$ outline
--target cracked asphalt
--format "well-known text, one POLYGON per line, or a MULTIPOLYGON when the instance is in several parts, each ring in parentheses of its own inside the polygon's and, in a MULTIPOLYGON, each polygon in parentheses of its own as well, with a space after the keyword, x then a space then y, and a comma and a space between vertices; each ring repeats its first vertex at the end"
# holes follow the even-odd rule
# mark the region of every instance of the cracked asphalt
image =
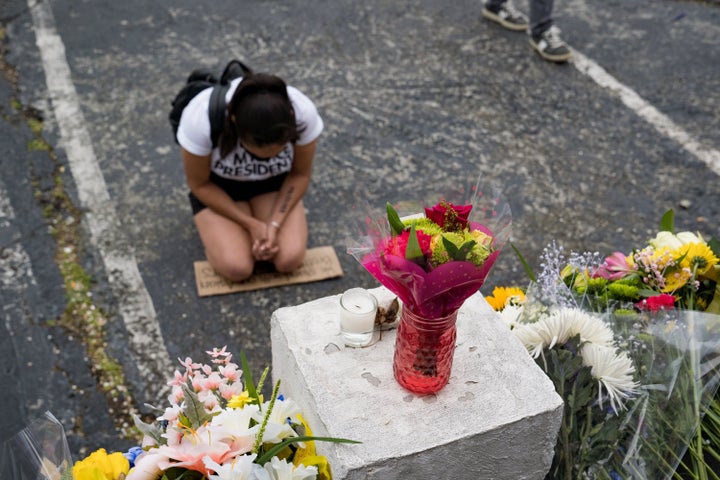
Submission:
MULTIPOLYGON (((66 307, 66 294, 55 257, 57 246, 36 196, 60 180, 83 215, 78 245, 93 286, 92 301, 107 314, 106 349, 121 365, 136 408, 147 414, 146 403, 160 404, 161 379, 171 375, 162 361, 143 363, 153 349, 174 366, 178 356, 206 361, 203 352, 217 346, 245 352, 258 375, 270 361, 269 320, 274 309, 340 293, 353 286, 374 287, 378 284, 345 250, 346 239, 354 235, 351 209, 360 199, 381 207, 385 201, 417 200, 478 177, 501 186, 513 212, 512 242, 532 264, 551 240, 573 250, 626 251, 653 236, 663 212, 674 208, 676 228, 720 237, 720 48, 720 1, 557 0, 555 16, 564 38, 581 56, 645 102, 635 109, 622 92, 602 84, 577 64, 548 64, 531 51, 525 34, 510 32, 481 19, 479 0, 415 0, 217 1, 168 0, 146 1, 4 0, 0 5, 2 67, 0 93, 0 299, 2 303, 0 440, 8 438, 46 409, 62 421, 75 457, 99 447, 124 450, 134 442, 122 437, 89 362, 84 340, 56 324, 66 307), (235 56, 259 71, 275 72, 314 100, 325 123, 306 200, 311 246, 334 246, 345 274, 340 279, 199 299, 191 262, 205 258, 191 218, 180 157, 166 119, 171 100, 189 72, 200 65, 218 69, 235 56), (74 148, 90 148, 105 189, 88 197, 109 195, 98 212, 84 195, 87 186, 75 167, 74 148), (107 271, 109 251, 134 260, 141 283, 123 283, 123 271, 107 271), (67 66, 74 95, 58 94, 47 72, 49 54, 55 66, 67 66), (134 325, 156 325, 162 336, 150 336, 143 353, 136 350, 134 325), (43 119, 42 137, 53 151, 34 150, 28 118, 43 119), (65 50, 49 53, 38 39, 51 31, 65 50), (81 114, 67 117, 59 104, 75 97, 81 114), (78 146, 66 137, 81 128, 88 143, 78 146), (99 235, 92 222, 110 219, 110 226, 99 235), (660 112, 662 121, 653 123, 648 106, 660 112)), ((525 284, 524 270, 510 249, 505 249, 482 291, 489 294, 495 285, 525 284)))

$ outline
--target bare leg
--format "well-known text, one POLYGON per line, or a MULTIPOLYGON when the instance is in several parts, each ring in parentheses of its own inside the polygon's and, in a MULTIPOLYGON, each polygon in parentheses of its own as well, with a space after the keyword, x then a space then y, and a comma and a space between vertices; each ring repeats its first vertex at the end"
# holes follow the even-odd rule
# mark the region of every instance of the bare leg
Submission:
MULTIPOLYGON (((304 259, 307 247, 307 239, 308 235, 306 218, 303 204, 301 199, 293 208, 286 217, 278 232, 277 237, 279 248, 278 252, 272 260, 278 272, 291 272, 300 267, 304 259)), ((277 198, 278 192, 271 192, 252 198, 250 202, 254 217, 261 219, 268 219, 277 198)))
MULTIPOLYGON (((240 225, 215 212, 209 208, 205 208, 193 217, 200 237, 205 249, 206 256, 209 262, 220 275, 232 281, 241 281, 250 277, 254 268, 254 260, 251 250, 252 243, 249 233, 240 225)), ((239 207, 250 213, 250 205, 246 202, 238 202, 239 207)))

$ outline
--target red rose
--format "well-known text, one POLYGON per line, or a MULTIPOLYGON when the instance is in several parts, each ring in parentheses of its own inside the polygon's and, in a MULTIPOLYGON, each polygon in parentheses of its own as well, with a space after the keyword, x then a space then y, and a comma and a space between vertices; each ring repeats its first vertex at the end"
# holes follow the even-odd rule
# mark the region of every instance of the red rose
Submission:
MULTIPOLYGON (((399 235, 393 236, 387 243, 385 249, 386 254, 394 255, 405 258, 410 232, 409 230, 405 230, 399 235)), ((424 256, 429 257, 431 254, 430 242, 431 244, 432 237, 424 232, 419 230, 416 230, 419 246, 424 256)))
POLYGON ((425 210, 426 217, 433 221, 446 231, 452 231, 464 229, 467 225, 469 215, 472 209, 472 205, 454 205, 449 202, 443 200, 436 205, 430 208, 426 207, 425 210))

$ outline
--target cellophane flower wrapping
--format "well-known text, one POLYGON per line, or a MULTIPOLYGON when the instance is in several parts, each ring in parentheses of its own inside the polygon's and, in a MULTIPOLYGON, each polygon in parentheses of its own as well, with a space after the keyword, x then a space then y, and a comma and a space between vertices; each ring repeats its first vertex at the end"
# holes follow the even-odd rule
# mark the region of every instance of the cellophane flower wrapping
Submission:
POLYGON ((72 480, 72 461, 64 430, 61 423, 49 412, 45 413, 33 421, 26 427, 2 444, 0 451, 0 478, 18 480, 72 480))
POLYGON ((633 313, 616 313, 608 317, 621 345, 636 365, 638 388, 635 396, 626 403, 627 411, 622 414, 621 435, 618 448, 613 451, 604 470, 622 472, 623 478, 644 479, 669 479, 675 474, 688 446, 692 443, 706 411, 717 391, 720 380, 720 316, 698 311, 673 309, 633 313))
MULTIPOLYGON (((464 301, 482 286, 511 232, 512 217, 510 207, 499 188, 475 182, 465 187, 438 193, 427 198, 410 201, 399 201, 392 204, 400 218, 424 216, 425 209, 437 206, 444 202, 460 208, 471 207, 467 217, 467 231, 485 233, 489 253, 481 261, 453 260, 437 265, 430 259, 420 262, 406 258, 405 251, 397 247, 406 245, 392 234, 385 208, 378 207, 372 208, 366 202, 353 208, 353 213, 357 227, 356 235, 348 240, 348 252, 355 257, 366 270, 384 286, 397 295, 404 305, 417 315, 426 318, 437 318, 446 316, 458 310, 464 301)), ((431 240, 420 234, 420 242, 431 240)))
MULTIPOLYGON (((552 244, 544 250, 537 282, 530 283, 524 297, 505 294, 503 304, 494 306, 548 375, 565 401, 564 416, 557 442, 552 468, 547 478, 630 479, 711 478, 708 462, 718 464, 717 459, 706 453, 718 446, 708 443, 703 420, 706 415, 717 415, 710 406, 715 404, 720 380, 720 314, 674 307, 672 301, 647 309, 648 303, 599 292, 596 287, 606 285, 593 279, 593 272, 601 265, 609 265, 599 254, 591 252, 566 254, 562 247, 552 244), (559 312, 580 312, 587 317, 602 321, 609 335, 597 335, 598 329, 582 334, 591 321, 565 323, 559 312), (594 338, 601 337, 614 351, 609 361, 592 364, 597 358, 583 358, 594 338), (698 477, 693 472, 707 472, 698 477)), ((661 297, 662 292, 645 289, 640 292, 649 299, 661 297)), ((696 283, 698 291, 715 291, 715 284, 696 283)), ((614 281, 621 282, 621 276, 635 275, 635 271, 625 272, 614 281)), ((717 301, 710 296, 705 305, 712 306, 717 301)), ((697 304, 683 299, 681 306, 697 304)), ((707 425, 718 425, 717 418, 707 425)), ((627 263, 618 262, 627 271, 627 263)))

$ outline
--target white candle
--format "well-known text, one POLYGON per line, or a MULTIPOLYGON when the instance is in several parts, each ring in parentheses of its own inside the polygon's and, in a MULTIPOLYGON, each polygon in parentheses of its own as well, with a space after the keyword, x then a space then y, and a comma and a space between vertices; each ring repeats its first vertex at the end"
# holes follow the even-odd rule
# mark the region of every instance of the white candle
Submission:
POLYGON ((377 301, 374 296, 367 291, 361 288, 354 288, 347 291, 342 295, 340 300, 341 310, 341 329, 343 332, 361 334, 373 331, 377 307, 377 301))

